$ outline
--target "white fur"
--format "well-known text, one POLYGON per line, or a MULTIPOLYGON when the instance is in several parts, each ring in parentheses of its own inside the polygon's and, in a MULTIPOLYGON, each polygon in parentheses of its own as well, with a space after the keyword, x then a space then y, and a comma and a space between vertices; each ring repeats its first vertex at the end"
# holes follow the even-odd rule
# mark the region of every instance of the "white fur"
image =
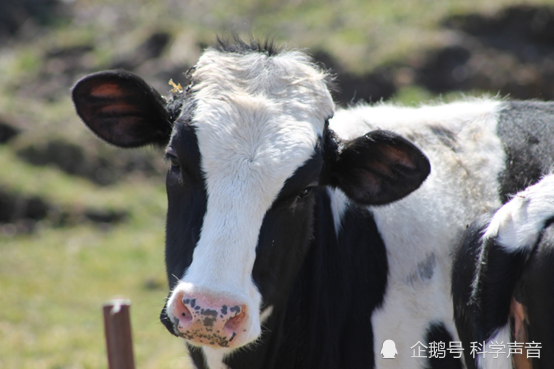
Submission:
POLYGON ((482 354, 477 356, 477 367, 480 369, 512 369, 512 357, 508 355, 509 349, 508 342, 511 342, 510 337, 510 328, 508 324, 499 330, 495 336, 485 342, 485 346, 489 351, 489 345, 492 343, 504 344, 506 348, 505 347, 506 354, 499 354, 496 359, 493 354, 486 354, 483 358, 482 354))
POLYGON ((323 131, 325 120, 333 114, 334 105, 324 81, 325 75, 312 66, 303 54, 296 52, 287 52, 271 57, 260 53, 238 54, 208 50, 201 57, 193 74, 196 108, 193 123, 195 127, 202 159, 201 166, 205 176, 208 199, 200 238, 194 250, 192 263, 173 292, 168 308, 170 318, 173 299, 180 291, 204 291, 232 296, 246 305, 249 312, 245 326, 247 332, 236 337, 235 343, 242 344, 254 341, 260 334, 260 313, 261 295, 251 279, 259 231, 265 214, 280 191, 286 179, 314 153, 314 148, 323 131))
MULTIPOLYGON (((225 349, 216 349, 208 347, 202 347, 203 352, 205 357, 206 366, 210 369, 230 369, 223 361, 225 357, 231 354, 233 350, 225 349)), ((273 306, 268 306, 261 312, 260 316, 260 320, 263 324, 270 316, 273 311, 273 306)))
POLYGON ((352 139, 375 129, 387 129, 408 137, 425 152, 431 162, 432 172, 420 188, 407 197, 390 205, 370 208, 386 246, 389 268, 388 283, 384 303, 371 317, 374 329, 375 345, 374 352, 379 352, 380 346, 385 339, 394 339, 399 355, 393 360, 376 359, 376 368, 407 368, 424 367, 426 360, 411 358, 411 347, 418 341, 423 342, 430 322, 443 321, 454 339, 458 340, 452 318, 452 305, 449 289, 452 250, 456 237, 476 216, 500 206, 497 177, 504 165, 505 156, 500 140, 496 134, 496 126, 502 103, 494 100, 475 100, 443 105, 414 108, 405 108, 386 105, 372 106, 360 106, 337 112, 331 122, 331 127, 341 138, 352 139), (450 130, 456 137, 455 150, 448 147, 431 131, 434 126, 450 130), (418 268, 433 253, 436 259, 431 279, 413 279, 420 274, 418 268))
POLYGON ((331 210, 333 214, 333 217, 336 234, 338 235, 342 227, 342 218, 347 207, 348 201, 346 196, 340 189, 336 189, 328 188, 328 193, 330 197, 331 201, 331 210))
POLYGON ((263 310, 260 315, 260 321, 263 323, 270 317, 273 311, 273 307, 274 306, 270 305, 263 310))
POLYGON ((210 369, 230 369, 223 361, 224 357, 229 353, 229 349, 215 349, 208 347, 202 347, 203 353, 204 353, 206 366, 210 369))
POLYGON ((548 175, 536 184, 527 188, 520 192, 498 210, 493 217, 483 237, 488 238, 497 237, 497 242, 508 251, 514 251, 520 248, 529 247, 535 244, 541 231, 548 220, 554 217, 554 175, 548 175))

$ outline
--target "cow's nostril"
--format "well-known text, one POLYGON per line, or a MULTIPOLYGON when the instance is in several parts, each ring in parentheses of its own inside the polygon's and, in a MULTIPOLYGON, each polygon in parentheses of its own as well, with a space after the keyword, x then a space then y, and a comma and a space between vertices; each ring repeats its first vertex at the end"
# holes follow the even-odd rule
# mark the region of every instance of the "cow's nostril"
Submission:
POLYGON ((180 314, 180 319, 188 320, 192 320, 192 315, 189 309, 185 306, 183 306, 183 309, 180 314))
POLYGON ((227 332, 232 333, 230 332, 235 332, 241 327, 242 323, 246 317, 246 311, 245 306, 241 306, 243 307, 237 307, 236 314, 235 316, 231 318, 225 323, 224 327, 227 332))
POLYGON ((186 306, 184 302, 180 303, 182 304, 177 304, 176 308, 175 306, 174 314, 178 320, 178 326, 179 330, 185 329, 190 323, 191 322, 193 318, 191 313, 187 306, 186 306))

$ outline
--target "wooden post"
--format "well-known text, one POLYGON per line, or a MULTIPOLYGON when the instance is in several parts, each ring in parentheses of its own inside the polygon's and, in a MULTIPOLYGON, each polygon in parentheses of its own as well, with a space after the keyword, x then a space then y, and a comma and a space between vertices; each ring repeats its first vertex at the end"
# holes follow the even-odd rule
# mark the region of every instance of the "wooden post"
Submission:
POLYGON ((112 300, 104 304, 103 309, 105 336, 108 360, 108 365, 109 369, 135 369, 133 350, 131 326, 130 321, 130 301, 118 299, 112 300))

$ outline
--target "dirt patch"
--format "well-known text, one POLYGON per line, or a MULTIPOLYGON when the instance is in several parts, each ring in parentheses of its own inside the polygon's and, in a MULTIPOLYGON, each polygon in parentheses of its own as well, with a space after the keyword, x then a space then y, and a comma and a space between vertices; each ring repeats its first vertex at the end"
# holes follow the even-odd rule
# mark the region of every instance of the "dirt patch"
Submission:
POLYGON ((95 59, 93 54, 95 49, 94 45, 88 44, 78 44, 61 48, 53 48, 46 51, 41 58, 42 62, 37 73, 17 82, 14 88, 22 99, 34 98, 47 101, 54 101, 68 98, 70 89, 78 79, 84 74, 91 72, 95 69, 92 64, 95 59))
POLYGON ((47 217, 49 206, 45 201, 40 198, 35 196, 31 197, 26 197, 5 193, 7 192, 0 191, 0 222, 5 223, 14 222, 21 219, 39 220, 47 217))
POLYGON ((7 1, 0 1, 0 46, 13 37, 29 29, 48 25, 63 18, 68 15, 66 10, 62 1, 56 0, 9 0, 7 1))
POLYGON ((493 15, 471 14, 457 16, 444 20, 443 27, 451 33, 451 41, 447 46, 423 51, 409 60, 400 60, 363 75, 355 75, 346 70, 330 55, 322 51, 316 51, 313 55, 315 59, 336 74, 336 83, 338 88, 334 95, 336 102, 344 106, 360 101, 375 102, 391 98, 400 88, 412 85, 420 86, 435 94, 442 94, 454 91, 481 91, 517 99, 535 99, 550 100, 554 99, 554 7, 542 6, 514 6, 505 9, 493 15))
POLYGON ((444 26, 457 34, 452 44, 447 47, 428 51, 423 59, 410 64, 414 71, 414 82, 436 93, 443 93, 457 90, 462 91, 478 90, 487 91, 516 99, 529 99, 534 98, 546 100, 554 99, 554 7, 513 6, 491 16, 472 14, 453 17, 444 21, 444 26))
POLYGON ((360 101, 373 102, 390 99, 400 88, 412 85, 420 86, 435 94, 442 94, 455 91, 479 91, 508 96, 513 99, 535 99, 550 100, 554 99, 554 7, 542 6, 514 6, 505 9, 493 15, 471 14, 457 16, 444 20, 443 25, 452 35, 450 44, 444 47, 424 51, 408 60, 400 60, 363 75, 353 75, 343 68, 327 53, 318 51, 313 54, 315 59, 336 74, 336 82, 338 89, 334 95, 336 102, 344 106, 360 101))
POLYGON ((312 53, 312 56, 317 63, 323 66, 323 68, 330 71, 334 77, 335 88, 333 92, 333 97, 336 103, 342 106, 351 105, 360 101, 371 102, 369 103, 390 99, 397 91, 397 87, 394 81, 394 74, 392 69, 388 67, 382 67, 370 73, 362 75, 358 75, 351 73, 343 68, 336 59, 324 51, 320 50, 312 53))
POLYGON ((172 38, 171 34, 159 31, 153 33, 138 47, 129 55, 127 55, 116 61, 112 64, 110 69, 123 69, 131 71, 134 70, 146 62, 160 57, 166 49, 172 38))
POLYGON ((118 155, 91 155, 81 146, 62 139, 53 139, 43 142, 31 142, 16 148, 16 154, 25 161, 34 165, 41 166, 54 165, 66 173, 89 179, 96 184, 104 186, 114 184, 129 173, 138 172, 142 175, 147 176, 161 175, 164 171, 159 158, 140 150, 126 151, 121 150, 118 155))
POLYGON ((43 199, 35 196, 28 197, 17 194, 9 193, 0 188, 0 233, 7 235, 14 235, 20 233, 29 233, 33 231, 38 221, 44 219, 48 216, 49 206, 43 199))
POLYGON ((5 119, 1 117, 0 118, 0 144, 4 144, 16 137, 17 135, 21 133, 21 130, 14 125, 10 123, 5 119))
POLYGON ((28 196, 1 188, 0 189, 0 234, 11 236, 21 233, 32 233, 36 228, 38 222, 43 221, 50 226, 59 227, 73 226, 85 222, 90 222, 102 228, 106 228, 112 225, 123 222, 127 219, 129 214, 123 210, 72 207, 53 204, 38 196, 28 196))

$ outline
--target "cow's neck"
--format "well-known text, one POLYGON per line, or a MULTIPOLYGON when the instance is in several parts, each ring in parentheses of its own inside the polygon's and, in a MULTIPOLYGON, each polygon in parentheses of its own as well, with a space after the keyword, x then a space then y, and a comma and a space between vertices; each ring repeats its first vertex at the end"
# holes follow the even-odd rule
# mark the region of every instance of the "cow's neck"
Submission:
MULTIPOLYGON (((382 303, 387 277, 387 262, 385 249, 372 216, 367 210, 351 205, 344 207, 341 222, 335 222, 331 201, 332 191, 320 190, 317 195, 314 224, 314 237, 303 266, 292 288, 288 301, 281 306, 274 306, 272 314, 264 324, 264 330, 261 338, 251 350, 242 350, 224 359, 230 369, 245 368, 262 368, 266 369, 287 367, 326 368, 350 367, 348 361, 350 357, 358 357, 362 351, 366 353, 365 362, 374 362, 371 312, 382 303), (335 232, 335 224, 342 224, 340 232, 335 232), (361 296, 355 291, 371 291, 361 296), (356 350, 356 356, 350 352, 356 350), (361 316, 365 318, 354 319, 361 316)), ((193 354, 196 363, 200 358, 198 354, 193 354)))

